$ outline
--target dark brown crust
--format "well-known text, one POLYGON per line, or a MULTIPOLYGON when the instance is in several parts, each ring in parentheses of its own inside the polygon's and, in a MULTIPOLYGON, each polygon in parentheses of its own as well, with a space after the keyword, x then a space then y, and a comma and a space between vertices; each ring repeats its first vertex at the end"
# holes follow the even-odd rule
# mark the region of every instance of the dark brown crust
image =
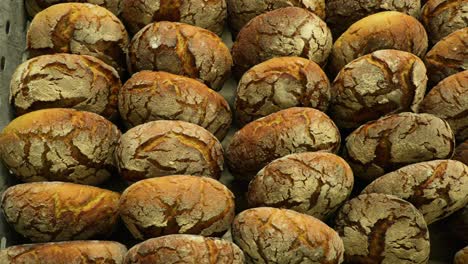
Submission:
POLYGON ((124 191, 121 198, 119 208, 120 215, 134 237, 141 240, 171 234, 190 234, 208 236, 215 236, 224 234, 229 227, 234 217, 235 210, 234 195, 222 184, 214 179, 184 175, 175 175, 142 180, 132 185, 124 191))
POLYGON ((417 209, 408 202, 391 195, 381 194, 363 194, 347 202, 340 210, 337 217, 335 229, 343 240, 345 249, 345 259, 346 263, 388 263, 411 264, 424 264, 428 262, 430 249, 429 234, 426 224, 422 215, 417 209))
POLYGON ((454 258, 454 264, 464 264, 468 263, 468 246, 464 248, 457 252, 454 258))
POLYGON ((254 207, 258 207, 265 206, 290 209, 295 211, 313 216, 321 220, 327 219, 349 196, 353 187, 354 180, 352 171, 350 167, 343 159, 336 155, 330 153, 320 152, 307 152, 303 153, 292 154, 276 160, 270 163, 258 173, 250 183, 247 194, 249 206, 254 207))
POLYGON ((34 17, 38 13, 43 10, 53 5, 61 3, 72 2, 77 2, 94 4, 99 5, 107 9, 117 16, 119 16, 122 10, 122 0, 25 0, 25 7, 27 12, 30 17, 34 17))
POLYGON ((452 235, 460 240, 466 244, 468 244, 468 205, 465 206, 465 207, 459 210, 450 216, 447 221, 445 226, 450 230, 452 235))
POLYGON ((244 264, 245 262, 243 253, 238 246, 231 242, 225 240, 192 235, 170 235, 148 240, 137 245, 130 249, 125 259, 125 264, 167 264, 190 263, 217 264, 244 264))
POLYGON ((331 51, 332 43, 332 35, 325 22, 320 19, 317 15, 302 8, 294 7, 286 7, 265 13, 254 18, 240 31, 232 48, 232 54, 235 66, 233 70, 235 77, 239 79, 241 75, 253 66, 272 58, 284 56, 297 56, 307 58, 321 65, 325 64, 327 58, 331 51))
POLYGON ((13 226, 16 231, 34 242, 43 242, 87 239, 109 235, 113 230, 118 218, 118 205, 120 194, 103 189, 90 186, 59 182, 41 182, 21 184, 9 188, 3 193, 1 205, 6 221, 13 226))
POLYGON ((427 81, 426 70, 423 62, 416 56, 407 52, 396 50, 379 50, 367 55, 365 55, 347 64, 340 72, 332 84, 332 101, 329 112, 331 117, 340 128, 356 128, 369 121, 375 120, 385 115, 408 111, 417 111, 422 100, 425 94, 427 81))
POLYGON ((448 159, 452 157, 455 147, 455 139, 452 131, 447 122, 435 116, 428 114, 401 113, 399 114, 389 115, 361 126, 347 137, 343 156, 348 162, 353 169, 355 176, 367 181, 373 180, 387 173, 402 167, 413 163, 439 159, 448 159))
POLYGON ((127 251, 126 247, 120 243, 109 241, 70 241, 68 242, 61 242, 37 244, 28 244, 9 247, 0 251, 0 263, 5 264, 21 264, 44 263, 68 263, 91 264, 122 264, 127 251))
POLYGON ((468 70, 452 75, 443 80, 428 93, 422 102, 420 108, 420 112, 432 114, 441 118, 447 121, 455 134, 457 141, 463 141, 468 139, 468 70))
POLYGON ((278 158, 294 153, 319 151, 332 152, 337 152, 340 146, 341 139, 338 129, 330 118, 325 114, 312 108, 307 108, 295 107, 280 111, 258 120, 252 122, 245 126, 234 135, 226 151, 226 159, 231 173, 240 179, 251 179, 262 168, 270 162, 278 158))
POLYGON ((114 152, 121 134, 117 127, 103 117, 93 113, 67 109, 56 108, 40 110, 26 114, 15 119, 5 127, 0 136, 0 155, 5 165, 21 180, 26 182, 47 181, 66 181, 84 184, 97 185, 103 182, 116 172, 116 166, 114 156, 114 152))
POLYGON ((132 127, 138 125, 148 122, 158 120, 180 120, 196 124, 203 127, 212 133, 220 140, 224 138, 230 126, 232 119, 232 115, 228 102, 219 94, 210 89, 205 85, 193 79, 164 72, 157 72, 143 71, 133 75, 125 84, 120 91, 119 96, 119 109, 122 119, 132 127))
POLYGON ((133 73, 144 70, 163 71, 185 76, 200 80, 210 87, 216 90, 221 89, 225 81, 229 78, 232 64, 232 58, 228 48, 217 35, 207 30, 186 24, 173 22, 158 22, 146 26, 134 36, 129 48, 129 52, 127 61, 130 73, 133 73))
POLYGON ((236 216, 232 228, 232 234, 234 242, 243 250, 246 256, 247 263, 311 263, 338 264, 343 262, 343 243, 334 230, 316 218, 285 209, 280 209, 265 207, 260 207, 244 211, 236 216))
POLYGON ((238 85, 235 102, 235 106, 236 118, 240 125, 244 125, 254 120, 284 109, 297 106, 310 107, 317 109, 324 112, 327 110, 331 96, 330 89, 330 84, 327 76, 317 64, 304 58, 296 57, 281 57, 271 59, 253 67, 244 74, 238 85))
POLYGON ((117 112, 117 95, 121 86, 119 76, 115 69, 94 57, 84 55, 62 54, 54 54, 40 56, 29 60, 18 67, 12 77, 10 88, 10 102, 14 107, 16 115, 22 115, 28 112, 46 108, 73 108, 79 110, 93 112, 110 119, 116 118, 117 112))
POLYGON ((348 63, 357 58, 377 50, 386 49, 393 49, 405 51, 412 53, 419 57, 423 57, 427 51, 428 43, 427 35, 423 26, 418 20, 411 16, 395 11, 387 11, 368 16, 358 21, 352 25, 338 38, 334 44, 330 59, 330 70, 332 74, 336 74, 348 63))
POLYGON ((456 147, 455 153, 453 157, 454 160, 457 160, 462 162, 466 165, 468 165, 468 140, 467 140, 456 147))
POLYGON ((142 179, 175 174, 185 174, 210 177, 218 180, 223 169, 223 150, 219 141, 208 131, 197 125, 181 121, 162 121, 154 121, 140 125, 131 129, 124 134, 116 151, 117 161, 120 173, 122 177, 129 181, 137 181, 142 179))

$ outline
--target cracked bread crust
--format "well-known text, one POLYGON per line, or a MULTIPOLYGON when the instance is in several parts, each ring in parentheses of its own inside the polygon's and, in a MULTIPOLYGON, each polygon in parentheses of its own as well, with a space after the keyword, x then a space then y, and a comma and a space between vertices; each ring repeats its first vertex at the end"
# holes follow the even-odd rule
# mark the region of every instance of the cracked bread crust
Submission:
POLYGON ((343 159, 336 155, 328 153, 318 152, 308 152, 302 153, 292 154, 276 160, 270 163, 258 173, 250 183, 247 194, 249 207, 259 207, 264 206, 290 209, 295 211, 313 216, 321 220, 327 219, 349 196, 352 190, 354 181, 353 173, 350 167, 343 159))
POLYGON ((224 138, 228 131, 232 120, 232 114, 228 103, 222 96, 210 89, 205 85, 193 79, 164 72, 157 72, 143 71, 133 75, 125 84, 120 91, 119 96, 119 109, 122 119, 132 127, 138 125, 148 122, 158 120, 180 120, 196 124, 206 129, 213 134, 220 140, 224 138))
POLYGON ((253 67, 244 74, 238 85, 235 102, 236 119, 242 126, 252 121, 278 111, 296 106, 311 107, 324 112, 327 110, 331 96, 330 91, 330 84, 328 78, 321 68, 315 63, 309 60, 298 57, 281 57, 271 59, 253 67))
POLYGON ((106 180, 117 171, 114 156, 114 152, 121 134, 117 127, 105 118, 93 113, 67 109, 56 108, 40 110, 23 115, 15 119, 6 126, 0 135, 0 156, 4 163, 13 174, 21 180, 25 182, 50 181, 62 181, 93 185, 98 185, 106 180))
POLYGON ((60 3, 73 2, 89 3, 101 6, 107 9, 117 16, 119 16, 121 12, 122 8, 121 4, 123 0, 25 0, 25 7, 27 12, 30 17, 34 17, 36 14, 49 7, 60 3))
POLYGON ((463 264, 468 263, 468 246, 464 248, 457 252, 454 258, 454 264, 463 264))
POLYGON ((423 214, 427 224, 433 223, 447 217, 456 211, 462 209, 468 202, 468 167, 459 161, 447 160, 437 160, 409 165, 393 172, 387 174, 375 180, 364 189, 362 193, 381 193, 393 195, 408 201, 412 204, 423 214))
POLYGON ((135 34, 144 27, 149 24, 156 21, 165 21, 180 22, 207 29, 219 35, 222 34, 227 16, 227 8, 225 0, 122 0, 123 3, 122 18, 132 34, 135 34))
POLYGON ((466 165, 468 166, 468 140, 467 140, 456 147, 454 156, 453 157, 454 160, 457 160, 462 162, 466 165))
POLYGON ((381 194, 362 194, 346 203, 339 211, 336 221, 335 229, 339 234, 343 241, 345 249, 345 261, 348 263, 417 264, 423 264, 428 263, 430 250, 429 234, 427 226, 421 213, 410 203, 391 195, 381 194))
POLYGON ((47 108, 73 108, 79 110, 93 112, 103 116, 109 119, 115 119, 117 115, 117 97, 121 84, 118 73, 114 69, 95 57, 83 55, 61 54, 53 54, 40 56, 29 60, 20 65, 13 74, 10 86, 10 102, 14 107, 16 115, 21 115, 36 110, 47 108))
POLYGON ((233 69, 235 77, 239 79, 251 67, 269 59, 276 57, 289 56, 297 56, 312 60, 320 65, 324 65, 331 51, 332 45, 332 36, 330 31, 325 22, 320 19, 317 15, 302 8, 294 7, 286 7, 265 13, 254 18, 240 31, 232 48, 232 54, 235 65, 233 69))
POLYGON ((109 235, 114 228, 118 218, 118 206, 120 194, 95 187, 70 183, 56 182, 36 182, 16 185, 7 189, 3 194, 1 202, 1 207, 6 220, 19 233, 35 242, 44 242, 74 240, 82 240, 109 235))
POLYGON ((317 264, 321 263, 334 264, 342 263, 344 250, 343 243, 335 231, 319 220, 309 215, 301 214, 291 210, 265 207, 260 207, 244 211, 235 217, 232 227, 232 233, 234 242, 243 250, 246 257, 247 263, 263 264, 272 263, 312 263, 317 264))
POLYGON ((209 178, 183 175, 175 175, 143 180, 132 185, 124 191, 120 200, 119 211, 122 219, 134 237, 141 240, 153 237, 172 234, 190 234, 206 236, 218 236, 224 234, 233 220, 235 212, 234 196, 230 190, 218 181, 209 178))
POLYGON ((59 53, 68 53, 93 56, 103 61, 117 70, 121 77, 125 71, 125 54, 127 50, 129 38, 124 26, 120 20, 113 14, 105 8, 91 4, 73 3, 65 3, 51 6, 38 14, 33 19, 27 33, 27 48, 30 58, 41 55, 59 53))
POLYGON ((358 21, 349 27, 334 43, 329 66, 331 73, 336 74, 347 64, 355 59, 378 50, 387 49, 393 49, 405 51, 412 53, 419 57, 423 57, 427 51, 428 43, 428 38, 425 30, 422 24, 415 18, 406 14, 394 11, 387 11, 368 16, 358 21))
POLYGON ((204 83, 214 90, 220 90, 230 75, 232 63, 232 58, 228 48, 217 35, 207 30, 197 27, 181 23, 173 22, 158 22, 146 26, 134 36, 129 48, 128 61, 129 72, 133 73, 144 70, 164 71, 197 79, 204 83))
POLYGON ((429 36, 429 39, 433 44, 457 30, 468 27, 468 0, 429 0, 423 7, 421 11, 421 20, 427 31, 429 36))
POLYGON ((319 151, 330 152, 337 152, 340 146, 341 140, 339 130, 330 118, 324 113, 312 108, 308 108, 294 107, 274 113, 250 123, 235 133, 227 149, 226 154, 227 164, 231 173, 237 178, 243 180, 250 180, 265 166, 270 162, 278 158, 294 153, 319 151))
POLYGON ((361 126, 353 132, 347 137, 343 156, 352 168, 355 176, 367 181, 371 181, 387 173, 402 167, 413 163, 439 159, 448 159, 452 157, 455 147, 455 139, 452 130, 447 122, 435 116, 428 114, 401 113, 399 114, 389 115, 361 126))
POLYGON ((148 178, 178 174, 185 174, 201 176, 205 176, 217 179, 221 176, 224 160, 222 147, 219 141, 213 135, 203 128, 197 125, 181 121, 173 121, 161 120, 147 123, 134 127, 125 133, 121 138, 120 143, 116 151, 117 162, 119 169, 120 175, 129 181, 136 181, 148 178))
POLYGON ((468 70, 452 75, 443 80, 428 93, 422 102, 420 108, 420 112, 432 114, 446 120, 449 124, 454 133, 457 140, 462 141, 468 139, 468 70))
POLYGON ((73 264, 77 263, 82 264, 122 264, 127 250, 125 246, 119 243, 110 241, 68 241, 66 242, 45 243, 37 244, 27 244, 9 247, 0 251, 0 263, 7 264, 19 264, 42 263, 64 263, 73 264))
POLYGON ((438 42, 434 46, 427 54, 425 57, 425 61, 427 68, 429 80, 432 85, 436 85, 441 81, 449 76, 463 71, 468 70, 468 27, 458 30, 452 33, 438 42))
POLYGON ((426 70, 424 63, 416 56, 407 52, 396 50, 379 50, 367 55, 365 55, 347 64, 340 72, 332 84, 332 101, 329 112, 331 117, 340 128, 356 128, 369 121, 375 120, 385 115, 408 111, 417 111, 422 100, 425 94, 427 81, 426 70))
POLYGON ((237 245, 226 240, 205 237, 193 235, 170 235, 157 238, 150 239, 135 246, 128 251, 124 264, 142 264, 146 263, 161 264, 196 263, 205 264, 244 264, 245 260, 244 255, 237 245))

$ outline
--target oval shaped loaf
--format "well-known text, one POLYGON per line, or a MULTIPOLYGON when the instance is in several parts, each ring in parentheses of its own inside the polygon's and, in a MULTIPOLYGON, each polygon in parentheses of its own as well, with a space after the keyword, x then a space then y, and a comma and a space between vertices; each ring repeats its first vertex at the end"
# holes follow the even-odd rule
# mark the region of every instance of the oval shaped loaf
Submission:
POLYGON ((193 235, 169 235, 161 237, 150 239, 135 246, 128 251, 124 264, 142 264, 146 263, 161 264, 192 263, 215 264, 244 264, 245 262, 243 253, 238 246, 233 243, 226 240, 193 235))
POLYGON ((246 256, 247 263, 337 263, 342 263, 344 250, 343 243, 335 231, 319 220, 311 216, 298 213, 292 210, 271 208, 267 207, 260 207, 247 210, 236 216, 232 228, 233 241, 243 250, 246 256))
POLYGON ((12 77, 10 87, 10 102, 13 106, 17 115, 21 115, 36 110, 47 108, 73 108, 79 110, 93 112, 103 116, 109 119, 115 118, 117 114, 117 95, 121 86, 119 76, 115 69, 94 57, 84 55, 62 54, 54 54, 40 56, 29 60, 20 65, 16 70, 12 77))
POLYGON ((447 159, 452 157, 455 147, 455 140, 452 130, 447 122, 435 116, 427 114, 401 113, 399 114, 389 115, 368 123, 360 127, 354 131, 347 137, 343 156, 352 168, 355 176, 368 181, 373 180, 387 173, 402 167, 413 163, 439 159, 447 159))
POLYGON ((461 209, 468 203, 468 167, 461 162, 450 160, 436 160, 409 165, 393 172, 387 174, 375 180, 364 189, 362 193, 382 193, 394 195, 411 203, 423 214, 427 224, 430 224, 444 218, 461 209))
POLYGON ((30 58, 45 54, 62 53, 68 53, 93 56, 98 58, 115 68, 119 73, 122 76, 125 71, 125 56, 129 39, 128 35, 123 24, 116 16, 106 9, 97 5, 77 3, 64 3, 52 6, 37 14, 32 21, 27 33, 27 48, 30 58))
POLYGON ((346 65, 340 72, 332 84, 332 101, 330 105, 330 116, 340 128, 356 128, 369 121, 375 120, 385 115, 390 114, 408 111, 417 111, 422 100, 425 94, 427 81, 426 70, 424 63, 416 56, 407 52, 396 50, 381 50, 362 56, 346 65))
POLYGON ((66 263, 89 264, 103 263, 104 264, 110 263, 117 264, 122 264, 128 248, 119 243, 110 241, 68 241, 66 242, 45 243, 37 244, 28 244, 9 247, 0 251, 0 263, 5 264, 17 264, 40 263, 66 263))
POLYGON ((129 29, 131 33, 135 34, 145 26, 156 21, 167 21, 180 22, 196 26, 207 29, 219 35, 222 34, 227 16, 227 8, 225 0, 177 0, 173 1, 157 0, 122 0, 122 18, 129 29))
POLYGON ((227 148, 226 155, 227 164, 231 173, 240 179, 249 180, 258 173, 259 170, 275 159, 294 153, 320 151, 331 152, 335 152, 339 149, 341 140, 339 131, 331 119, 325 114, 312 108, 308 108, 294 107, 274 113, 250 123, 235 133, 227 148))
POLYGON ((79 111, 71 109, 54 108, 35 111, 16 118, 5 127, 0 135, 0 157, 10 171, 21 180, 26 182, 47 181, 63 181, 94 185, 98 185, 106 180, 117 171, 114 156, 114 152, 121 134, 117 127, 103 117, 93 113, 79 111))
POLYGON ((235 104, 236 119, 242 126, 254 120, 284 109, 297 106, 312 107, 324 112, 327 110, 331 96, 330 91, 330 84, 328 78, 321 68, 315 63, 304 58, 296 57, 281 57, 268 60, 253 67, 245 73, 239 82, 236 95, 235 104))
POLYGON ((133 38, 129 48, 129 52, 127 61, 130 73, 134 73, 144 70, 164 71, 197 79, 216 90, 220 90, 230 75, 232 63, 232 58, 228 48, 217 35, 207 30, 197 27, 181 23, 171 22, 159 22, 148 25, 138 32, 133 38))
POLYGON ((343 159, 336 155, 330 153, 318 152, 307 152, 293 154, 274 160, 261 170, 253 179, 250 183, 247 194, 249 206, 254 207, 266 206, 290 209, 302 213, 310 215, 322 220, 327 218, 331 214, 348 198, 352 190, 354 182, 353 173, 350 167, 343 159))
POLYGON ((1 207, 6 220, 17 232, 35 242, 43 242, 87 239, 110 235, 118 219, 118 206, 120 194, 95 187, 70 183, 56 182, 39 182, 33 183, 20 184, 9 188, 2 194, 1 207))
POLYGON ((122 119, 131 126, 135 126, 148 122, 158 120, 180 120, 196 124, 206 129, 215 135, 218 139, 222 140, 226 134, 230 126, 232 119, 232 115, 228 102, 219 94, 210 89, 205 85, 193 79, 164 72, 157 72, 143 71, 133 75, 125 84, 120 91, 119 96, 119 109, 122 119))
POLYGON ((175 174, 185 174, 205 176, 217 179, 221 176, 224 160, 222 147, 220 143, 211 133, 199 126, 189 123, 181 121, 170 121, 163 120, 146 123, 138 126, 131 129, 124 134, 116 151, 117 161, 119 171, 122 177, 129 181, 137 181, 142 179, 175 174))
POLYGON ((121 198, 119 208, 120 215, 133 236, 138 239, 144 239, 171 234, 193 234, 207 236, 218 236, 223 234, 229 227, 234 217, 235 209, 234 196, 230 190, 219 182, 213 179, 202 177, 183 175, 176 175, 143 180, 132 185, 124 191, 121 198))
POLYGON ((317 15, 302 8, 296 7, 286 7, 265 13, 254 18, 247 23, 238 34, 237 38, 232 47, 232 53, 234 64, 235 65, 233 70, 236 78, 240 78, 242 74, 255 65, 272 58, 286 56, 297 56, 312 60, 318 64, 323 65, 327 59, 331 51, 332 43, 332 35, 325 22, 320 19, 317 15))
POLYGON ((415 18, 406 14, 394 11, 387 11, 371 15, 364 18, 351 25, 334 43, 330 59, 329 69, 333 74, 337 74, 346 64, 359 57, 377 50, 386 49, 393 49, 405 51, 412 53, 419 57, 423 57, 427 51, 428 43, 428 38, 425 30, 422 24, 415 18))
POLYGON ((335 229, 339 234, 343 241, 345 249, 345 259, 346 263, 388 263, 411 264, 423 264, 428 263, 430 250, 429 232, 427 226, 421 213, 410 203, 391 195, 381 194, 362 194, 346 203, 340 210, 337 216, 335 229))
POLYGON ((46 8, 60 3, 71 2, 77 2, 88 3, 92 4, 99 5, 107 9, 117 16, 121 13, 122 8, 121 4, 122 0, 104 0, 106 1, 100 0, 25 0, 25 7, 27 12, 30 17, 34 17, 38 13, 46 8))

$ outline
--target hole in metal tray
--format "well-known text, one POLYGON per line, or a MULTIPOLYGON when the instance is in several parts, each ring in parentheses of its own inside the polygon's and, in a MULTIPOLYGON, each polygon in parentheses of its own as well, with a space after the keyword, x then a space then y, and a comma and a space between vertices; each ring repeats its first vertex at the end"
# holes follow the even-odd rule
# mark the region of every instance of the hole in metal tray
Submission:
POLYGON ((0 71, 3 71, 5 69, 6 59, 3 55, 0 60, 0 71))
POLYGON ((10 32, 10 22, 8 19, 6 22, 5 29, 5 33, 8 35, 10 32))

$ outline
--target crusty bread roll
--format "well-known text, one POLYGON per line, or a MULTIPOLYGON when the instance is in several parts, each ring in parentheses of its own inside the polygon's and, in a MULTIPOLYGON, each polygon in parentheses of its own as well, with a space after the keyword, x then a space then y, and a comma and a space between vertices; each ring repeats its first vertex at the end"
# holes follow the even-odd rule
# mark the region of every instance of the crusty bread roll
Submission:
POLYGON ((5 127, 0 135, 0 157, 10 171, 21 180, 26 182, 49 181, 63 181, 94 185, 98 185, 106 180, 117 171, 114 156, 114 152, 121 134, 117 127, 109 121, 97 114, 69 109, 55 108, 35 111, 16 118, 5 127))
POLYGON ((238 84, 235 102, 235 107, 236 119, 240 125, 244 125, 254 120, 284 109, 297 106, 311 107, 325 112, 328 107, 331 95, 330 90, 330 84, 327 76, 317 64, 304 58, 296 57, 281 57, 268 60, 253 67, 244 74, 238 84))
POLYGON ((94 57, 83 55, 61 54, 54 54, 40 56, 29 60, 20 65, 16 70, 12 77, 10 87, 10 102, 14 107, 16 115, 21 115, 36 110, 47 108, 73 108, 79 110, 93 112, 103 116, 109 119, 115 119, 117 116, 117 97, 121 84, 118 74, 115 69, 94 57))
POLYGON ((457 252, 454 258, 454 264, 464 264, 468 263, 468 246, 462 249, 457 252))
POLYGON ((348 63, 357 58, 377 50, 386 49, 393 49, 405 51, 412 53, 419 57, 424 56, 427 50, 428 44, 428 38, 425 30, 422 24, 415 18, 406 14, 394 11, 387 11, 374 14, 366 17, 358 21, 352 25, 338 38, 334 44, 329 63, 329 69, 332 74, 336 74, 348 63))
POLYGON ((210 89, 204 84, 193 79, 164 72, 160 72, 142 71, 133 75, 125 84, 120 91, 119 96, 119 109, 122 119, 131 127, 151 121, 160 120, 180 120, 196 124, 206 129, 215 135, 218 139, 222 140, 228 131, 232 120, 232 115, 228 102, 219 94, 210 89))
POLYGON ((126 247, 120 243, 109 241, 91 241, 78 241, 58 242, 34 244, 27 244, 9 247, 0 251, 0 263, 5 264, 37 264, 41 263, 54 264, 95 264, 99 263, 106 264, 122 264, 127 251, 126 247))
POLYGON ((204 29, 186 24, 173 22, 158 22, 146 26, 135 35, 130 45, 127 61, 130 73, 135 73, 139 71, 146 70, 164 71, 197 79, 203 82, 210 87, 216 90, 221 89, 225 81, 229 78, 232 64, 232 58, 228 48, 216 34, 204 29))
POLYGON ((120 194, 95 187, 70 183, 56 182, 38 182, 21 184, 10 187, 4 191, 1 202, 1 207, 6 220, 17 232, 35 242, 43 242, 73 240, 80 240, 108 236, 114 228, 118 218, 118 206, 120 194))
POLYGON ((62 53, 68 53, 93 56, 98 58, 115 68, 122 77, 125 71, 125 55, 129 41, 127 32, 123 24, 116 16, 106 9, 97 5, 77 3, 65 3, 51 6, 36 15, 31 23, 27 33, 27 48, 30 58, 45 54, 62 53))
POLYGON ((25 7, 27 12, 29 16, 34 17, 38 13, 43 10, 53 5, 61 3, 72 2, 78 2, 94 4, 99 5, 107 9, 117 16, 121 13, 122 9, 122 0, 25 0, 25 7))

